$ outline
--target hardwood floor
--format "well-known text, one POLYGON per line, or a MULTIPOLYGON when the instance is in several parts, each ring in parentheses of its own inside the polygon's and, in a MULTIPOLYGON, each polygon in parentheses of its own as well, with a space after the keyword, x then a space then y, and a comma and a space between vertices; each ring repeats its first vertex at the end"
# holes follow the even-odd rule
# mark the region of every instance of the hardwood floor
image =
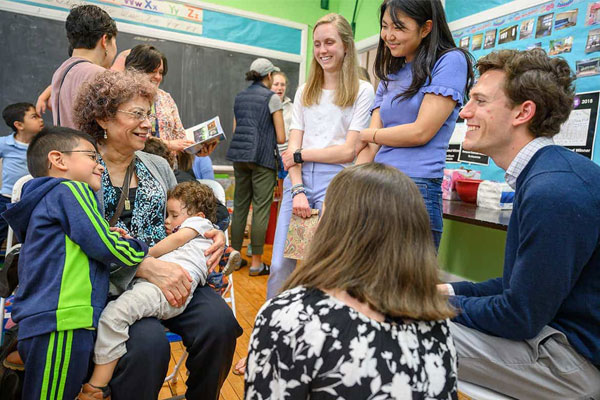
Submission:
MULTIPOLYGON (((265 301, 267 276, 249 277, 247 266, 233 273, 236 313, 236 317, 243 330, 242 336, 238 338, 233 362, 233 366, 240 359, 246 356, 248 344, 256 314, 265 301)), ((242 400, 244 393, 244 383, 243 376, 237 376, 230 372, 221 390, 220 400, 242 400)), ((187 370, 184 365, 179 370, 177 383, 168 382, 164 384, 159 396, 161 400, 185 394, 185 381, 187 377, 187 370)), ((169 373, 173 371, 175 365, 183 353, 184 349, 181 342, 171 343, 171 359, 169 373)), ((272 245, 265 245, 263 259, 264 263, 270 264, 272 245)), ((246 251, 246 245, 241 251, 245 257, 246 251)))

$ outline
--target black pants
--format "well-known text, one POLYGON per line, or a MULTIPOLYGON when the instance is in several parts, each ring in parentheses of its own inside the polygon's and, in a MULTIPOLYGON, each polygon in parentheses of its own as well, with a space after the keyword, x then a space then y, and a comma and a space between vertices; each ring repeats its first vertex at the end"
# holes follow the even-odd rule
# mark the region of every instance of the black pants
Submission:
POLYGON ((197 288, 190 303, 182 314, 169 320, 161 322, 154 318, 144 318, 130 327, 130 338, 127 343, 127 353, 120 360, 110 385, 113 400, 135 399, 144 400, 153 400, 157 399, 168 369, 170 354, 170 346, 165 335, 165 327, 183 338, 183 343, 189 353, 186 364, 189 375, 187 382, 186 398, 191 400, 202 399, 218 399, 220 390, 229 372, 231 366, 237 338, 243 333, 227 303, 208 286, 197 288))

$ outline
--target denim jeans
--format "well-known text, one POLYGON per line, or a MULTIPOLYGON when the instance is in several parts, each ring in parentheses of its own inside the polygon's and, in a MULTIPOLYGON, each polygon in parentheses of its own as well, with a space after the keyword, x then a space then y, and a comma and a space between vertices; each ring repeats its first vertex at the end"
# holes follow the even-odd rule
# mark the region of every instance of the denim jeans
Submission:
POLYGON ((442 178, 413 178, 412 179, 415 183, 420 191, 424 199, 426 208, 430 219, 430 225, 434 243, 436 250, 438 250, 441 239, 443 225, 442 212, 443 214, 442 203, 442 190, 441 188, 442 178))

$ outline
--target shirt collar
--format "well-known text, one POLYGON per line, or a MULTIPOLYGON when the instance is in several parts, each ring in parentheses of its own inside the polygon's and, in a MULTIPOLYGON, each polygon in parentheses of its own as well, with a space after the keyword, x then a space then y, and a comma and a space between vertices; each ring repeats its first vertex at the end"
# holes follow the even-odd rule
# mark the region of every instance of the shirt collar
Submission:
POLYGON ((505 175, 505 179, 508 185, 514 190, 516 187, 516 182, 520 174, 535 154, 542 148, 550 145, 554 145, 554 140, 550 137, 537 137, 524 146, 513 160, 506 171, 505 175))

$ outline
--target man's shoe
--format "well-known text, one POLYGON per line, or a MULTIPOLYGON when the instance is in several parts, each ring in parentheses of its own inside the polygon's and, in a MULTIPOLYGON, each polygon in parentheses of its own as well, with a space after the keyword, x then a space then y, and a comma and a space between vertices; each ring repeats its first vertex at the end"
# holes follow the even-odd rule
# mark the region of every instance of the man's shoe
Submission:
POLYGON ((249 273, 250 276, 254 276, 269 275, 270 273, 270 266, 263 263, 262 262, 259 266, 250 268, 249 273))

